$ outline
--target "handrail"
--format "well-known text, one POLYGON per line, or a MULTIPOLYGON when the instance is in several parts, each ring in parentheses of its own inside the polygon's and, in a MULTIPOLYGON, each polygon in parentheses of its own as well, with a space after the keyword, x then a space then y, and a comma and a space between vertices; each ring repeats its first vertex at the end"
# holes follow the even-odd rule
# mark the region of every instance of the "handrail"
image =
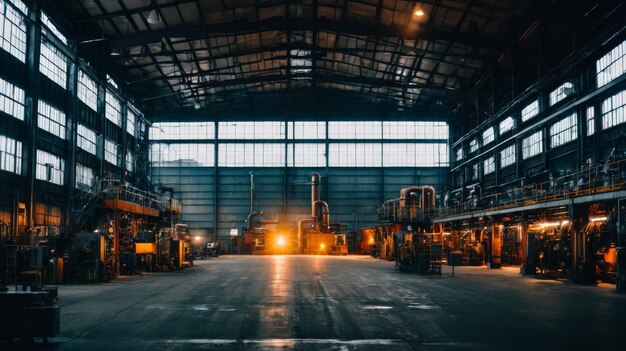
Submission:
POLYGON ((547 181, 510 189, 504 192, 484 196, 480 198, 474 198, 451 206, 443 207, 430 211, 426 217, 437 218, 459 215, 468 215, 479 212, 499 210, 546 202, 571 198, 626 189, 626 160, 622 160, 607 162, 585 168, 562 177, 552 179, 547 181))

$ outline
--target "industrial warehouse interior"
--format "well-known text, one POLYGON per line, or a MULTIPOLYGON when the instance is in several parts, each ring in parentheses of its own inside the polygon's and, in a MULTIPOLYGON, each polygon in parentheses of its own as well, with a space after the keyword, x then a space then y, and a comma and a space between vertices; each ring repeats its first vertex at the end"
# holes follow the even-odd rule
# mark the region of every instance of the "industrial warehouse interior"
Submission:
POLYGON ((0 350, 539 350, 624 349, 626 325, 626 73, 626 2, 617 0, 41 0, 0 0, 0 350))

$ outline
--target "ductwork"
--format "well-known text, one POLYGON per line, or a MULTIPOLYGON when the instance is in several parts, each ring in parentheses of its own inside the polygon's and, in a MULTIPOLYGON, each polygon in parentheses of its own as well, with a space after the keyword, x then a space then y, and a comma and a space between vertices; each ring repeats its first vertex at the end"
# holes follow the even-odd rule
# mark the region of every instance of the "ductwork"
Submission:
POLYGON ((329 228, 330 222, 330 213, 328 204, 324 201, 318 200, 312 203, 313 211, 313 217, 316 222, 321 222, 323 228, 326 230, 329 228), (319 210, 320 206, 322 209, 322 211, 319 210))
POLYGON ((410 186, 400 190, 400 197, 399 204, 401 209, 409 207, 410 199, 410 193, 418 193, 420 197, 419 202, 419 208, 424 209, 435 208, 435 189, 430 186, 410 186), (428 201, 426 201, 426 196, 429 196, 428 201))
POLYGON ((258 211, 251 211, 247 217, 246 224, 246 228, 248 232, 252 229, 252 221, 254 218, 255 217, 264 215, 264 212, 262 211, 256 212, 258 211))

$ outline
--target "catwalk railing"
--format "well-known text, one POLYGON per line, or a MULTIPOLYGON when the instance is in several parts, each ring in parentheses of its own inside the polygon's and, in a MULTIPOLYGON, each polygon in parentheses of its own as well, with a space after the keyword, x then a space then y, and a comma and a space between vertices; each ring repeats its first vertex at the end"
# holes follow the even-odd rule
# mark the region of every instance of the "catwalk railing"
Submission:
POLYGON ((447 217, 507 209, 583 196, 611 192, 626 189, 626 160, 618 160, 588 167, 561 177, 551 179, 547 181, 509 189, 505 191, 480 197, 475 196, 457 203, 426 212, 425 217, 436 218, 447 217))

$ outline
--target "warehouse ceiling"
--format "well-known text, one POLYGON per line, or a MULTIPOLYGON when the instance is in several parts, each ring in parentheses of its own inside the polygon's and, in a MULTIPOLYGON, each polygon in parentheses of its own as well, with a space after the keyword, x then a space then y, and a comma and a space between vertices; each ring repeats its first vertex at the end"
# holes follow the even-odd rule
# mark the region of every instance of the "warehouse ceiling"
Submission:
POLYGON ((520 33, 537 15, 539 1, 513 0, 429 0, 425 1, 375 0, 89 0, 59 1, 53 4, 70 19, 78 34, 82 51, 100 50, 117 75, 128 82, 128 88, 146 107, 149 116, 169 116, 180 113, 206 115, 251 110, 286 111, 316 109, 322 106, 346 110, 377 108, 392 112, 449 111, 458 101, 463 90, 471 87, 486 69, 508 49, 520 33))

